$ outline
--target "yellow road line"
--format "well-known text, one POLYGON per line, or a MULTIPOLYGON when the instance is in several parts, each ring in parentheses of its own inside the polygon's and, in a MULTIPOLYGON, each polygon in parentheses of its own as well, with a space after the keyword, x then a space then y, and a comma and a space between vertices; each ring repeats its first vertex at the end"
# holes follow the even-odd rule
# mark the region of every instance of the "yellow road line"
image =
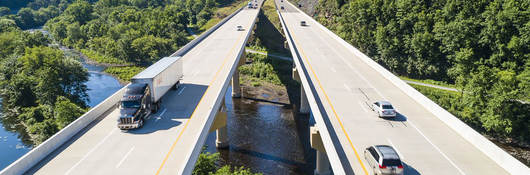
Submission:
MULTIPOLYGON (((307 63, 310 69, 325 97, 333 112, 335 116, 335 117, 339 123, 343 132, 346 136, 350 145, 352 148, 363 170, 366 175, 370 175, 369 174, 364 165, 357 151, 352 143, 352 142, 341 121, 339 117, 326 92, 323 88, 320 81, 319 81, 318 77, 312 67, 304 52, 301 48, 302 47, 298 47, 298 49, 303 56, 304 59, 307 63)), ((291 31, 291 35, 296 45, 299 45, 293 33, 291 31)))
MULTIPOLYGON (((230 55, 239 42, 236 42, 232 47, 227 55, 226 55, 222 64, 219 68, 215 74, 213 78, 210 82, 208 87, 205 91, 204 93, 190 117, 186 122, 183 128, 176 139, 173 143, 169 151, 166 155, 162 163, 158 169, 156 173, 156 175, 158 175, 164 166, 166 162, 173 150, 175 146, 180 139, 183 133, 186 129, 189 123, 194 116, 195 113, 198 108, 202 102, 203 98, 205 97, 209 90, 212 84, 217 78, 221 70, 227 62, 230 55)), ((239 41, 242 38, 243 34, 241 34, 239 38, 235 41, 239 41)))

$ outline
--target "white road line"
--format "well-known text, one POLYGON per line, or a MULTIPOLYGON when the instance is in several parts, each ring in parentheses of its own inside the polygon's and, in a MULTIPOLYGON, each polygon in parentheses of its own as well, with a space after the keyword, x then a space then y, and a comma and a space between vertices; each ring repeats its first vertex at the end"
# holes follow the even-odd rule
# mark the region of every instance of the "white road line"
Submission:
POLYGON ((393 144, 391 140, 387 138, 387 140, 394 149, 395 151, 396 149, 396 151, 402 161, 403 160, 405 159, 403 155, 404 154, 401 154, 397 147, 393 144))
MULTIPOLYGON (((359 77, 365 82, 373 89, 375 90, 378 95, 382 98, 384 99, 382 100, 387 100, 382 94, 379 90, 378 90, 362 75, 348 62, 336 49, 329 44, 329 42, 319 35, 317 35, 320 39, 324 41, 336 54, 342 61, 348 65, 348 67, 354 71, 357 75, 359 77)), ((358 56, 354 54, 356 53, 351 53, 356 56, 358 56)))
POLYGON ((348 92, 352 92, 350 87, 349 87, 345 84, 342 85, 347 89, 348 92))
POLYGON ((167 108, 165 108, 158 117, 155 118, 155 122, 158 122, 161 118, 162 120, 162 117, 165 113, 167 110, 167 108))
POLYGON ((135 147, 133 146, 125 155, 116 166, 116 168, 120 167, 121 165, 132 151, 133 151, 135 147))
POLYGON ((186 87, 183 87, 178 93, 178 95, 181 95, 184 90, 186 87))
POLYGON ((365 112, 370 112, 364 107, 365 105, 360 101, 358 101, 358 102, 360 106, 363 110, 365 112))
POLYGON ((114 128, 107 136, 105 136, 103 140, 102 140, 86 154, 83 156, 81 160, 80 160, 65 173, 66 175, 72 173, 70 172, 74 169, 83 161, 93 152, 103 144, 117 129, 118 128, 114 128))
POLYGON ((423 134, 423 132, 418 129, 412 121, 408 121, 408 123, 412 126, 427 140, 441 155, 451 163, 449 164, 452 164, 460 173, 461 174, 465 175, 465 174, 453 161, 449 159, 449 157, 445 154, 434 144, 423 134))
POLYGON ((335 68, 333 67, 331 67, 331 69, 333 72, 337 72, 335 68))

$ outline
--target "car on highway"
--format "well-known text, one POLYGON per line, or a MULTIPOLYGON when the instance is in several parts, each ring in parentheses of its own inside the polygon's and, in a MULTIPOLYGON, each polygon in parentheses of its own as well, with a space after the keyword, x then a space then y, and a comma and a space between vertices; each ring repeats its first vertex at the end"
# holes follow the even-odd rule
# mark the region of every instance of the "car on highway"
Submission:
POLYGON ((396 117, 397 113, 396 111, 390 102, 386 101, 377 101, 372 104, 372 110, 376 112, 377 113, 379 117, 396 117))
POLYGON ((235 28, 237 28, 237 31, 244 31, 243 27, 240 25, 239 25, 235 28))
POLYGON ((284 8, 284 6, 281 6, 282 11, 284 8))
POLYGON ((365 158, 369 165, 375 175, 403 175, 404 170, 403 168, 403 164, 397 152, 393 147, 386 145, 374 145, 365 149, 364 154, 365 158))
POLYGON ((306 21, 301 21, 301 26, 306 26, 306 21))
POLYGON ((249 2, 248 4, 248 8, 253 8, 252 3, 253 2, 249 2))

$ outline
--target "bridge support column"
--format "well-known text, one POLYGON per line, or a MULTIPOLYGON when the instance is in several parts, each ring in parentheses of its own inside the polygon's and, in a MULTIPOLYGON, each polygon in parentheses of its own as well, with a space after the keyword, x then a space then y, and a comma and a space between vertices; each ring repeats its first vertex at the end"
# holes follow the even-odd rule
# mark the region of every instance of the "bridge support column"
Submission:
MULTIPOLYGON (((309 103, 304 89, 303 86, 300 86, 301 88, 300 102, 299 113, 304 114, 308 114, 310 111, 309 103)), ((299 75, 300 71, 296 69, 298 68, 293 68, 293 70, 292 75, 294 80, 298 82, 301 82, 301 79, 299 75)))
POLYGON ((316 160, 316 168, 314 172, 315 175, 327 175, 331 174, 330 165, 324 146, 319 132, 317 128, 316 127, 312 127, 310 128, 311 132, 310 139, 311 143, 311 147, 315 149, 317 151, 316 160))
POLYGON ((210 132, 216 131, 216 147, 219 148, 228 148, 229 144, 228 139, 227 124, 226 119, 227 121, 227 114, 225 110, 224 99, 219 110, 216 115, 213 123, 210 129, 210 132))
POLYGON ((240 98, 241 96, 241 89, 239 81, 239 72, 238 68, 245 63, 246 59, 246 49, 242 49, 242 54, 237 65, 231 81, 232 87, 232 97, 236 98, 240 98))

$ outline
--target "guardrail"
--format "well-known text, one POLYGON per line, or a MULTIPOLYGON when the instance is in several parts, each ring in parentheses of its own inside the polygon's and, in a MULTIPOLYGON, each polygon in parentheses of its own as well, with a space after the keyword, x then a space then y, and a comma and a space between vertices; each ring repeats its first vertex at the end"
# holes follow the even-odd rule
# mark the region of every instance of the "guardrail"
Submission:
POLYGON ((314 95, 309 82, 305 74, 307 71, 303 66, 301 62, 300 57, 293 42, 286 24, 281 13, 280 13, 275 2, 276 11, 279 16, 281 25, 286 37, 286 39, 290 47, 289 48, 291 52, 293 57, 293 61, 297 69, 301 69, 298 74, 299 74, 302 85, 307 97, 312 113, 314 119, 319 130, 330 164, 334 173, 338 175, 346 174, 345 170, 342 166, 341 160, 337 152, 334 144, 325 122, 315 98, 316 96, 314 95))
POLYGON ((292 6, 299 12, 307 17, 315 24, 340 43, 351 51, 367 64, 381 74, 388 80, 429 111, 473 145, 511 174, 515 174, 526 175, 530 174, 530 169, 525 165, 516 159, 493 143, 470 127, 453 115, 425 96, 386 69, 351 45, 308 15, 288 2, 292 6))
POLYGON ((37 164, 47 156, 65 143, 96 119, 100 117, 101 115, 115 107, 125 92, 127 85, 115 93, 71 123, 48 139, 14 162, 0 172, 1 175, 5 175, 22 174, 37 164))

